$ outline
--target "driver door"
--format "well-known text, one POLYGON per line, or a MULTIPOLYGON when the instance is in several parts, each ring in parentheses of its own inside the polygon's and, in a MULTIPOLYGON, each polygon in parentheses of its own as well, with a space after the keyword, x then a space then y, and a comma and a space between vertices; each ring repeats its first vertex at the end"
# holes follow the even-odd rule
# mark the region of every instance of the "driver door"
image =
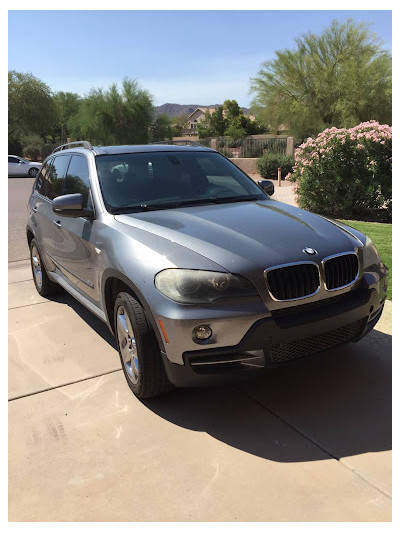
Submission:
MULTIPOLYGON (((71 285, 97 303, 99 296, 94 267, 100 249, 95 246, 93 235, 93 225, 95 221, 82 217, 69 217, 58 214, 55 221, 58 235, 57 246, 54 250, 54 258, 58 266, 71 285)), ((83 197, 83 207, 93 207, 90 186, 89 172, 87 160, 84 155, 73 154, 66 174, 63 194, 81 193, 83 197)))

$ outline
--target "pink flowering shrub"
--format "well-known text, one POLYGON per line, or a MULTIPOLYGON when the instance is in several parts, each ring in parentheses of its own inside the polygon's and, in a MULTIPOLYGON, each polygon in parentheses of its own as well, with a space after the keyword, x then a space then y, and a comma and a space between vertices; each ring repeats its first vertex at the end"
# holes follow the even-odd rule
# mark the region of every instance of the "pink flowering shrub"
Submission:
POLYGON ((387 125, 382 125, 375 121, 369 121, 348 129, 329 128, 325 130, 314 139, 310 138, 300 146, 295 155, 295 164, 293 173, 285 178, 296 182, 296 194, 300 207, 325 215, 339 218, 367 220, 390 221, 392 210, 392 189, 391 185, 392 167, 392 128, 387 125))

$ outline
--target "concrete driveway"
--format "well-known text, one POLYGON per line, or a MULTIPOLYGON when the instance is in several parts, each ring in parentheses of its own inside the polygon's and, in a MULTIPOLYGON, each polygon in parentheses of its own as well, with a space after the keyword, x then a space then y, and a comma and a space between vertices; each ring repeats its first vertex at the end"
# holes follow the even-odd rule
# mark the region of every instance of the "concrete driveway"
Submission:
POLYGON ((387 303, 383 317, 373 334, 358 343, 339 348, 275 371, 256 381, 218 388, 177 390, 159 399, 141 402, 132 395, 124 380, 114 342, 105 325, 65 293, 48 301, 37 295, 33 284, 28 261, 14 261, 9 270, 9 521, 391 521, 391 302, 387 303))
MULTIPOLYGON (((46 301, 38 295, 32 282, 25 236, 25 207, 32 185, 32 179, 9 179, 9 491, 9 521, 391 521, 391 302, 387 302, 383 316, 375 331, 364 340, 271 372, 257 381, 219 388, 177 390, 157 400, 140 402, 130 392, 123 377, 113 339, 106 326, 65 293, 46 301)), ((292 203, 291 188, 277 189, 277 199, 292 203)))

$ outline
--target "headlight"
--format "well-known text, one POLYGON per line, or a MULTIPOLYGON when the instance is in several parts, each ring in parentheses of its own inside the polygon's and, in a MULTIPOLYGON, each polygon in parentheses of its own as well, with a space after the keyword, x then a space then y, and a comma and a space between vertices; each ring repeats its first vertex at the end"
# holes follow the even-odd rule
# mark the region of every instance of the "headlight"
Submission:
POLYGON ((172 300, 181 303, 211 303, 220 299, 227 298, 253 296, 258 294, 254 286, 247 280, 239 276, 227 273, 207 271, 201 271, 185 269, 167 269, 155 275, 155 286, 161 293, 172 300))
POLYGON ((378 252, 374 244, 370 238, 366 236, 366 241, 365 245, 363 249, 363 264, 364 270, 370 266, 373 265, 377 264, 381 262, 378 252))

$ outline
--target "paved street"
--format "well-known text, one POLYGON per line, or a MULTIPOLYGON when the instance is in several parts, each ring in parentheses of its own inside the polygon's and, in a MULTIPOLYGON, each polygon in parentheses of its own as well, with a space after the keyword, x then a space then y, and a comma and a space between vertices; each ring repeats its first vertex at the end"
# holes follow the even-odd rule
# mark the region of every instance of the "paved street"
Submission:
POLYGON ((271 372, 256 381, 218 388, 180 389, 158 399, 141 402, 132 395, 124 380, 113 339, 105 325, 64 292, 48 301, 36 293, 31 277, 25 238, 26 203, 33 180, 9 179, 9 390, 9 521, 391 521, 391 302, 387 302, 383 317, 374 332, 358 343, 345 346, 271 372))
POLYGON ((29 252, 26 240, 26 234, 25 230, 26 226, 27 212, 26 207, 32 188, 34 182, 34 178, 8 178, 8 216, 9 220, 8 233, 8 261, 14 261, 29 258, 29 252))

